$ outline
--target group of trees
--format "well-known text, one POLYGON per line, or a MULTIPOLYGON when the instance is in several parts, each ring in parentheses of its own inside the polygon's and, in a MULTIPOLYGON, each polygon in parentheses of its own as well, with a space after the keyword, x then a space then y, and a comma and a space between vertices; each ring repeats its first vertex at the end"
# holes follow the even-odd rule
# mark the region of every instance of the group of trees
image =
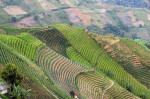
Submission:
POLYGON ((138 7, 136 8, 143 7, 148 7, 146 3, 145 4, 144 0, 106 0, 108 1, 104 1, 104 3, 111 4, 113 4, 127 7, 138 7))
POLYGON ((97 0, 79 0, 78 6, 79 6, 85 3, 90 4, 97 3, 97 0))
MULTIPOLYGON (((19 71, 17 67, 13 64, 9 64, 11 63, 7 64, 1 69, 0 74, 0 78, 4 80, 0 80, 3 81, 5 81, 10 87, 10 91, 7 96, 8 96, 8 98, 17 99, 25 99, 26 97, 30 97, 30 93, 31 89, 27 90, 22 87, 21 86, 22 83, 24 79, 24 77, 19 71)), ((6 98, 7 99, 7 97, 3 96, 0 96, 1 97, 5 97, 4 99, 6 98)))
POLYGON ((103 27, 104 33, 113 34, 118 35, 116 36, 124 37, 124 31, 122 31, 122 29, 116 26, 114 26, 110 24, 106 24, 104 28, 103 27))

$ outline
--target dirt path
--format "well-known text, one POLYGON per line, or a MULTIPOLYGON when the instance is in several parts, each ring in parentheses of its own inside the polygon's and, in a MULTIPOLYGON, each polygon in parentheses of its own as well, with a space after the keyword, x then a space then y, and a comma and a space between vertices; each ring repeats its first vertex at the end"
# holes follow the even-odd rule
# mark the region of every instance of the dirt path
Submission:
POLYGON ((107 45, 103 48, 106 49, 110 47, 112 45, 120 41, 119 39, 118 39, 114 41, 108 45, 107 45))
POLYGON ((108 89, 110 89, 114 84, 113 80, 112 82, 111 80, 111 85, 107 88, 105 89, 102 95, 102 99, 104 98, 104 96, 108 89))

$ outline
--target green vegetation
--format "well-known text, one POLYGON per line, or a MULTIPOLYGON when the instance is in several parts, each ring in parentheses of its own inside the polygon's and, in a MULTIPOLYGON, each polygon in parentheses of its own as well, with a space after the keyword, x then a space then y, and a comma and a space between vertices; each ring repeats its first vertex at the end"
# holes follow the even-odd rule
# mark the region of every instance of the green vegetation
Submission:
POLYGON ((124 32, 120 31, 122 30, 116 26, 114 26, 110 24, 106 24, 104 28, 103 29, 105 33, 110 34, 108 33, 113 34, 115 34, 117 36, 124 37, 124 32))
POLYGON ((67 56, 72 60, 84 66, 91 67, 91 63, 84 59, 84 57, 79 54, 73 47, 68 47, 66 50, 67 56))
POLYGON ((7 96, 0 94, 0 98, 5 99, 9 99, 7 96))
POLYGON ((105 0, 107 1, 103 1, 105 2, 103 3, 112 4, 128 7, 138 7, 139 9, 139 7, 143 8, 144 7, 148 7, 146 3, 142 0, 105 0))
POLYGON ((31 89, 29 89, 27 90, 19 86, 20 85, 16 86, 14 84, 14 88, 12 92, 10 97, 13 99, 25 99, 30 97, 31 96, 30 91, 31 93, 31 89))
POLYGON ((150 51, 149 47, 148 49, 147 47, 148 43, 146 41, 139 39, 135 39, 135 41, 137 41, 139 45, 145 49, 146 51, 150 51))
MULTIPOLYGON (((40 68, 34 63, 30 60, 25 57, 19 53, 17 52, 13 49, 2 42, 0 40, 0 63, 4 64, 11 63, 16 64, 16 67, 17 65, 19 71, 24 75, 29 78, 33 82, 40 87, 44 88, 45 89, 47 93, 56 98, 59 97, 57 98, 65 99, 69 97, 63 92, 55 85, 54 84, 50 77, 51 76, 49 76, 44 72, 43 72, 41 68, 40 68)), ((44 96, 42 94, 39 94, 39 97, 44 98, 44 96)), ((40 93, 40 91, 38 92, 40 93)), ((34 96, 33 98, 35 98, 34 96)), ((29 84, 30 86, 30 83, 29 84)), ((32 89, 31 90, 32 92, 32 89)))
POLYGON ((59 31, 64 34, 64 35, 69 42, 70 43, 72 44, 76 51, 77 51, 84 57, 85 57, 86 60, 90 61, 92 65, 95 65, 97 60, 97 58, 101 52, 102 48, 101 48, 98 46, 97 45, 86 33, 83 29, 79 29, 74 27, 68 26, 70 25, 66 25, 60 24, 62 25, 53 25, 53 27, 55 27, 59 31), (100 51, 97 51, 98 50, 100 51), (88 51, 90 52, 87 52, 88 51))
MULTIPOLYGON (((12 95, 15 98, 19 93, 24 96, 28 93, 28 89, 31 89, 31 93, 36 96, 32 98, 38 97, 42 98, 45 97, 46 93, 48 94, 47 98, 51 97, 65 99, 71 98, 69 95, 71 91, 75 91, 78 95, 79 98, 93 97, 96 98, 107 97, 120 99, 121 98, 127 98, 131 97, 135 98, 137 96, 141 97, 144 99, 149 99, 150 95, 150 91, 145 87, 149 86, 149 75, 148 69, 149 65, 149 51, 141 46, 146 44, 142 41, 138 41, 142 44, 141 45, 135 41, 128 39, 123 38, 119 38, 112 36, 103 35, 99 37, 98 34, 93 34, 78 28, 63 24, 53 25, 53 26, 38 28, 17 28, 1 27, 1 29, 10 35, 0 35, 0 62, 4 67, 4 64, 10 63, 15 64, 18 69, 25 77, 26 81, 23 81, 23 86, 15 86, 12 95), (37 95, 34 90, 40 90, 37 92, 42 94, 37 95), (70 59, 66 58, 69 57, 70 59)), ((117 28, 121 29, 121 26, 117 28)), ((123 29, 120 31, 124 31, 123 29)))
MULTIPOLYGON (((62 25, 54 25, 54 27, 64 34, 64 35, 69 42, 71 44, 72 44, 76 51, 87 60, 91 63, 94 69, 97 73, 102 72, 103 72, 109 76, 113 79, 117 81, 121 86, 126 88, 126 85, 133 85, 133 93, 139 96, 141 94, 142 94, 141 92, 149 93, 149 91, 140 83, 123 69, 120 65, 110 58, 107 54, 103 52, 102 48, 93 40, 88 35, 84 30, 69 26, 70 25, 64 25, 60 24, 62 25), (126 82, 123 84, 120 82, 122 81, 126 82)), ((149 97, 150 97, 150 96, 146 96, 149 97)))
MULTIPOLYGON (((144 45, 140 46, 142 45, 130 39, 124 38, 120 38, 127 46, 139 56, 144 60, 149 60, 150 56, 149 57, 150 52, 145 49, 146 48, 142 46, 144 45)), ((149 65, 146 65, 148 63, 146 63, 143 61, 142 60, 143 65, 147 67, 148 66, 149 69, 149 65)))
POLYGON ((17 67, 13 64, 8 64, 6 65, 5 66, 5 67, 1 69, 1 73, 0 71, 1 75, 0 75, 2 79, 3 79, 8 83, 14 85, 20 85, 22 83, 23 79, 23 74, 22 76, 20 72, 19 72, 17 67))
POLYGON ((1 11, 0 16, 0 26, 5 26, 3 25, 11 26, 9 25, 10 21, 10 15, 6 12, 0 7, 0 13, 1 11))
POLYGON ((35 61, 37 57, 36 58, 37 53, 35 52, 37 52, 39 48, 43 46, 43 43, 40 41, 31 36, 32 35, 27 34, 23 33, 25 34, 22 34, 18 36, 14 36, 0 35, 0 40, 4 42, 9 45, 15 49, 19 52, 32 60, 33 60, 35 61))

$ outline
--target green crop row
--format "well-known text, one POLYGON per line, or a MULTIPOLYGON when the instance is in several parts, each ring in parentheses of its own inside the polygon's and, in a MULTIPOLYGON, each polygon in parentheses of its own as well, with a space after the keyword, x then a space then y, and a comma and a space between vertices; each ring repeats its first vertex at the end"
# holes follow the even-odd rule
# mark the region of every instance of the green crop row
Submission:
MULTIPOLYGON (((54 27, 64 34, 64 35, 69 42, 71 44, 72 44, 76 51, 82 55, 80 56, 82 56, 94 66, 94 70, 99 73, 101 71, 103 72, 110 77, 115 80, 123 87, 125 87, 125 88, 130 85, 133 85, 133 88, 131 89, 135 90, 132 92, 136 95, 140 96, 143 92, 149 94, 150 94, 150 91, 149 91, 140 83, 133 77, 129 74, 117 63, 106 54, 105 53, 99 45, 89 36, 87 34, 83 29, 79 29, 74 27, 72 27, 68 25, 56 25, 52 26, 54 27), (123 84, 122 82, 123 80, 123 84)), ((148 96, 146 97, 150 98, 150 96, 148 96)))
POLYGON ((90 73, 90 72, 88 73, 83 73, 77 76, 76 80, 77 82, 78 88, 80 89, 80 93, 85 97, 83 98, 94 97, 94 99, 100 99, 102 98, 107 99, 109 96, 109 98, 113 98, 122 99, 123 96, 123 99, 127 99, 129 98, 134 99, 135 97, 134 95, 118 85, 112 81, 108 80, 108 79, 101 75, 98 75, 94 73, 90 73))
POLYGON ((20 54, 10 47, 7 46, 7 45, 0 41, 0 63, 5 64, 10 63, 14 64, 18 67, 19 71, 30 79, 34 82, 38 84, 41 87, 45 88, 48 92, 48 93, 53 95, 56 98, 65 99, 69 99, 70 98, 55 85, 54 84, 50 77, 44 72, 43 72, 41 68, 40 68, 34 63, 20 54), (56 94, 56 97, 55 96, 56 94))
POLYGON ((92 66, 91 63, 84 59, 84 57, 79 54, 73 47, 69 47, 66 49, 66 53, 69 58, 74 61, 82 65, 87 67, 91 67, 92 66))
MULTIPOLYGON (((42 42, 39 41, 35 39, 33 39, 32 44, 29 40, 29 42, 25 40, 28 38, 24 38, 27 36, 23 37, 22 34, 20 38, 16 36, 10 36, 4 35, 0 35, 0 41, 1 41, 7 44, 18 51, 20 53, 24 55, 32 60, 34 60, 35 61, 37 57, 37 52, 40 46, 43 45, 42 42), (37 44, 38 43, 40 44, 37 44)), ((30 38, 28 39, 30 39, 34 38, 32 37, 30 38)), ((29 34, 28 36, 30 37, 29 34)))
POLYGON ((93 71, 93 69, 85 67, 70 60, 59 54, 58 54, 54 51, 53 50, 46 47, 42 49, 41 49, 38 54, 38 65, 42 67, 45 72, 47 72, 47 74, 62 88, 68 95, 72 90, 79 91, 76 89, 75 78, 80 72, 90 71, 93 71))
POLYGON ((101 48, 96 44, 94 40, 91 39, 91 37, 89 37, 87 33, 82 29, 77 29, 79 28, 72 27, 68 25, 60 24, 61 25, 56 25, 52 26, 59 30, 73 46, 75 49, 76 50, 84 57, 86 57, 84 58, 92 63, 92 65, 95 65, 98 57, 102 50, 102 48, 101 48))

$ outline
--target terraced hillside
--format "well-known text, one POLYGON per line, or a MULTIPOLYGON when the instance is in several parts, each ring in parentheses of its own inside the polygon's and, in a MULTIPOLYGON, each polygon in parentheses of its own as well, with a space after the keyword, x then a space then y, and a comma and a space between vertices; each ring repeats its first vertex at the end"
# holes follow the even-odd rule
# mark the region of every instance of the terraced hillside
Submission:
POLYGON ((150 82, 149 84, 150 76, 150 72, 148 68, 149 68, 148 60, 149 58, 150 52, 146 51, 147 50, 143 48, 135 42, 129 39, 121 38, 120 40, 118 37, 110 36, 102 36, 96 35, 91 33, 90 35, 96 40, 98 44, 102 44, 103 47, 106 52, 113 58, 122 65, 125 70, 126 70, 135 77, 142 83, 146 85, 149 89, 150 82), (144 62, 147 61, 147 65, 143 65, 143 61, 144 62), (139 51, 139 53, 143 53, 143 57, 138 54, 139 51), (132 43, 127 43, 127 42, 131 42, 132 43), (132 48, 131 46, 132 44, 132 48), (137 50, 135 51, 133 50, 137 50), (123 42, 124 41, 126 42, 123 42), (145 53, 145 56, 144 54, 145 53))
POLYGON ((80 99, 132 99, 140 99, 138 98, 149 99, 150 97, 150 93, 149 86, 150 88, 149 66, 148 62, 150 53, 133 40, 111 36, 103 35, 103 36, 88 32, 78 28, 63 24, 59 24, 53 26, 34 28, 23 28, 1 27, 0 36, 0 63, 3 66, 8 63, 12 63, 16 65, 26 78, 23 85, 24 88, 31 88, 34 99, 41 98, 49 99, 53 98, 64 99, 68 99, 72 98, 76 96, 80 99), (42 94, 36 94, 36 91, 40 93, 42 94))

